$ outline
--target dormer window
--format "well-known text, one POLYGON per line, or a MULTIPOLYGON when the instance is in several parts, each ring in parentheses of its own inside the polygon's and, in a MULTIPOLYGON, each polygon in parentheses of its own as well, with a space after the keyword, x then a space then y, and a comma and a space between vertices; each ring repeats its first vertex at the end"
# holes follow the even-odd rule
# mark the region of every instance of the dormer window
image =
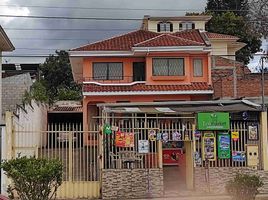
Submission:
POLYGON ((195 23, 191 22, 182 22, 180 23, 179 24, 179 30, 186 30, 195 29, 195 23))
POLYGON ((173 32, 173 24, 170 22, 159 22, 157 25, 157 32, 173 32))

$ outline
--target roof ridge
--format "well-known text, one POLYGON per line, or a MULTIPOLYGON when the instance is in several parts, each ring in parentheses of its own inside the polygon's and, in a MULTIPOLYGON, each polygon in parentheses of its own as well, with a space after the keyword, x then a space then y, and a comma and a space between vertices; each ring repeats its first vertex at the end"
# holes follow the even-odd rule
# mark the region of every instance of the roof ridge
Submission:
POLYGON ((129 34, 141 31, 141 32, 145 32, 156 33, 154 32, 140 29, 136 30, 135 30, 125 33, 124 33, 110 37, 105 39, 101 39, 92 43, 90 43, 74 48, 70 49, 70 51, 74 51, 76 49, 85 47, 89 45, 97 44, 98 43, 103 42, 116 38, 123 36, 129 35, 129 34))
POLYGON ((135 44, 133 45, 135 46, 145 43, 160 37, 166 34, 163 33, 161 34, 159 34, 159 35, 149 39, 143 41, 135 44))

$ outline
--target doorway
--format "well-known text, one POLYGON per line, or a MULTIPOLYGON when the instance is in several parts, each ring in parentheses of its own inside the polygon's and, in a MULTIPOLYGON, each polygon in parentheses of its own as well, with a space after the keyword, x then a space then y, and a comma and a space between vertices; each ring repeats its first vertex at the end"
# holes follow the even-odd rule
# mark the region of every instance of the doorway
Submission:
POLYGON ((134 62, 133 65, 133 81, 145 81, 145 62, 134 62))

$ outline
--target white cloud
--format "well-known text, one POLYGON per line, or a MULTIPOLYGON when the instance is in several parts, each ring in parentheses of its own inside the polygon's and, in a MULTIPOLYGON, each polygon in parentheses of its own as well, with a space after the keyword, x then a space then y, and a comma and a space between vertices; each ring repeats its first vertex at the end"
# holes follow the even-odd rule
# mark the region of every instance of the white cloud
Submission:
MULTIPOLYGON (((0 13, 3 15, 17 15, 28 16, 30 14, 30 10, 26 7, 10 7, 2 6, 4 7, 0 7, 0 13)), ((16 18, 6 17, 2 17, 4 18, 0 18, 0 24, 4 24, 5 25, 13 21, 16 18)), ((11 0, 1 0, 3 3, 3 5, 7 4, 11 4, 10 1, 11 0)), ((14 5, 13 3, 12 5, 14 5)))

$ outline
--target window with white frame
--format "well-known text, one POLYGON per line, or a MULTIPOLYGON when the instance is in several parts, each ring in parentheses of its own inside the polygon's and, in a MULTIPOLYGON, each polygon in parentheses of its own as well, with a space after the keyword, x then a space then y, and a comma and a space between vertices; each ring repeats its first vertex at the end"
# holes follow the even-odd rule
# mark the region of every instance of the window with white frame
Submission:
POLYGON ((123 63, 117 62, 106 63, 102 62, 95 62, 97 63, 93 63, 93 79, 96 80, 122 80, 123 78, 123 63))
POLYGON ((194 77, 202 77, 203 75, 203 59, 199 58, 194 58, 193 61, 193 71, 194 77))
POLYGON ((173 24, 170 22, 159 22, 157 25, 157 32, 172 32, 173 30, 173 24))
POLYGON ((191 22, 182 22, 180 23, 179 24, 179 30, 186 30, 195 29, 195 23, 191 22))
POLYGON ((153 58, 153 76, 184 76, 184 58, 153 58))

